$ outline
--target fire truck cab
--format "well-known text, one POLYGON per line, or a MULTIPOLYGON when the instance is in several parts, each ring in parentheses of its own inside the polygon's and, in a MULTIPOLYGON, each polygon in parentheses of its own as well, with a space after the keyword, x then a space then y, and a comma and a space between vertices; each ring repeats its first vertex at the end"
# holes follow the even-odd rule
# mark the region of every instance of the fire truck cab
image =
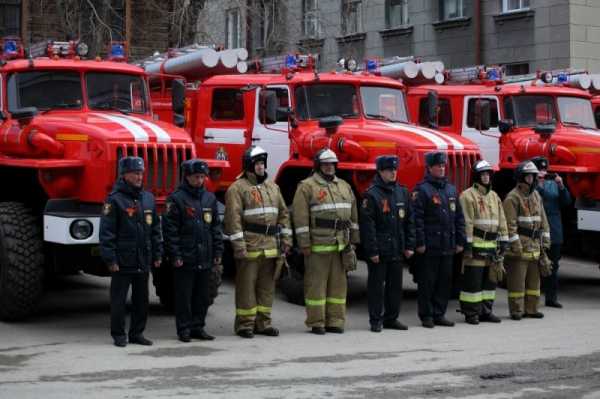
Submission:
POLYGON ((583 246, 586 253, 594 253, 600 221, 600 138, 591 104, 591 95, 585 90, 569 87, 562 84, 546 84, 537 80, 505 84, 498 78, 484 79, 460 84, 424 85, 409 87, 408 99, 411 116, 421 124, 427 125, 428 121, 424 114, 430 100, 434 98, 438 112, 435 123, 441 131, 459 134, 479 144, 483 157, 498 167, 494 183, 497 190, 503 195, 514 186, 513 171, 520 162, 539 155, 547 157, 550 162, 550 172, 562 174, 569 189, 576 199, 575 208, 564 212, 567 244, 583 246))
MULTIPOLYGON (((32 46, 28 59, 19 38, 7 38, 0 42, 0 180, 5 187, 0 192, 0 319, 15 319, 24 317, 33 312, 42 292, 43 274, 74 273, 80 271, 105 276, 109 272, 99 259, 98 242, 99 221, 103 203, 118 176, 117 165, 120 158, 129 155, 142 156, 146 161, 145 188, 153 192, 159 205, 163 205, 166 195, 179 184, 179 164, 195 155, 195 148, 189 136, 184 130, 173 125, 155 120, 149 95, 148 77, 144 70, 124 62, 126 50, 122 44, 113 44, 109 51, 110 60, 83 60, 88 47, 78 42, 47 42, 38 47, 39 55, 32 46)), ((227 162, 208 160, 212 167, 225 167, 227 162)))

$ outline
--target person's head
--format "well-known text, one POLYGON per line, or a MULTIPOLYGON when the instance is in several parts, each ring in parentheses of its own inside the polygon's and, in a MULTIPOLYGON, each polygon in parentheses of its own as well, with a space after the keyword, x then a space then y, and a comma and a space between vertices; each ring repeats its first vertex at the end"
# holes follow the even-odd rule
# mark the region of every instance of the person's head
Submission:
POLYGON ((542 156, 538 156, 531 159, 531 161, 535 164, 539 171, 538 178, 539 180, 543 180, 545 177, 547 173, 549 165, 549 162, 547 158, 542 156))
POLYGON ((530 161, 524 161, 518 165, 515 171, 515 177, 518 183, 523 183, 527 185, 531 186, 535 180, 539 172, 539 171, 534 163, 530 161))
POLYGON ((388 183, 395 182, 397 177, 397 171, 399 163, 398 157, 394 155, 385 155, 379 156, 376 160, 376 167, 377 171, 384 182, 388 183))
POLYGON ((325 148, 316 153, 314 160, 314 169, 320 173, 324 176, 331 177, 335 176, 338 159, 335 153, 331 149, 325 148))
POLYGON ((209 173, 208 163, 198 159, 192 159, 183 162, 181 167, 183 176, 186 181, 190 186, 195 188, 199 188, 203 187, 206 179, 209 173))
POLYGON ((477 183, 482 185, 487 188, 489 188, 491 182, 491 178, 493 173, 493 169, 491 165, 485 160, 481 160, 476 162, 473 166, 472 171, 472 179, 473 183, 477 183))
POLYGON ((425 160, 429 174, 435 178, 444 178, 447 160, 447 155, 443 152, 431 152, 426 154, 425 155, 425 160))
POLYGON ((267 161, 268 155, 266 151, 260 147, 256 146, 251 146, 244 154, 243 159, 243 163, 244 171, 252 173, 258 176, 264 176, 267 165, 267 161))
POLYGON ((127 156, 120 159, 118 167, 119 167, 119 174, 125 182, 131 186, 136 188, 140 188, 143 186, 144 168, 144 160, 140 157, 127 156))

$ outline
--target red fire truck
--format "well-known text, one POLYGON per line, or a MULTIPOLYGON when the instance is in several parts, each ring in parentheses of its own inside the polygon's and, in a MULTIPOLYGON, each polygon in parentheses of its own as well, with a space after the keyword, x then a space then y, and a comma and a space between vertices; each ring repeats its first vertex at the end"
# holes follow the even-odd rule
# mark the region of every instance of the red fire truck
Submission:
POLYGON ((461 74, 472 73, 469 78, 453 83, 451 70, 450 79, 443 85, 428 84, 410 87, 408 91, 409 112, 414 120, 425 126, 433 125, 443 132, 458 134, 477 143, 481 149, 483 157, 499 167, 494 183, 500 194, 505 193, 514 186, 513 172, 518 163, 539 155, 547 157, 550 162, 550 171, 563 176, 569 189, 576 199, 574 207, 564 212, 567 244, 573 252, 592 254, 596 253, 600 218, 600 133, 597 129, 588 91, 568 86, 577 86, 577 78, 589 82, 589 78, 561 73, 543 73, 510 83, 503 82, 500 69, 478 67, 461 70, 461 74), (432 100, 438 112, 432 122, 429 118, 426 111, 432 100))
MULTIPOLYGON (((109 49, 109 60, 83 60, 88 46, 79 42, 49 42, 31 49, 28 59, 19 38, 6 38, 0 41, 0 179, 5 187, 0 193, 0 319, 15 319, 23 317, 32 312, 42 293, 44 274, 84 272, 104 276, 107 272, 98 255, 98 228, 102 205, 117 176, 117 163, 120 158, 129 155, 141 156, 146 160, 145 187, 156 195, 160 207, 166 196, 179 182, 179 163, 195 155, 195 147, 185 131, 170 124, 154 120, 149 96, 148 77, 144 69, 124 63, 126 50, 123 44, 113 43, 109 49)), ((227 161, 208 161, 216 169, 227 166, 227 161)))
MULTIPOLYGON (((241 155, 250 145, 259 145, 269 152, 268 172, 279 185, 287 203, 291 203, 297 184, 311 173, 314 154, 323 147, 330 147, 339 156, 338 175, 349 182, 357 194, 362 193, 369 185, 374 175, 374 159, 381 154, 397 154, 400 159, 399 181, 411 188, 424 176, 424 153, 435 150, 446 151, 449 157, 449 177, 461 190, 468 185, 471 165, 480 157, 478 146, 459 134, 420 127, 411 122, 407 111, 404 85, 396 80, 366 72, 318 72, 314 65, 314 58, 307 56, 289 56, 268 61, 268 73, 218 74, 199 80, 188 81, 185 92, 185 107, 173 111, 184 116, 185 128, 193 138, 198 156, 229 160, 232 166, 223 172, 216 191, 224 192, 242 170, 241 155)), ((171 86, 162 82, 152 93, 157 113, 168 120, 174 117, 171 108, 171 86)), ((292 269, 302 275, 302 262, 293 262, 292 269)), ((184 103, 176 98, 172 104, 184 103)), ((185 77, 189 76, 184 71, 179 73, 185 77)), ((168 68, 160 68, 169 74, 168 68)), ((177 96, 178 88, 172 92, 177 96)))

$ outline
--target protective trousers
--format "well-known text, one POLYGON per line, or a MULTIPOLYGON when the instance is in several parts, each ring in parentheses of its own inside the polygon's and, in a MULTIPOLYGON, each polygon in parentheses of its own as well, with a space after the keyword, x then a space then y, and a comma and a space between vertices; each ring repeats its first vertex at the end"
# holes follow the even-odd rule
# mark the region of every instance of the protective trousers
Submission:
POLYGON ((110 291, 111 307, 111 334, 113 338, 124 338, 126 335, 125 330, 126 302, 130 285, 131 287, 131 303, 132 303, 129 333, 129 340, 134 339, 142 335, 145 328, 148 314, 148 273, 121 273, 117 272, 112 274, 111 279, 110 291))
POLYGON ((341 257, 340 252, 316 253, 313 252, 305 261, 305 268, 304 285, 306 312, 307 316, 305 323, 308 327, 338 327, 343 328, 345 323, 346 295, 347 295, 347 280, 346 273, 342 266, 341 257))
POLYGON ((526 260, 510 257, 506 258, 508 300, 509 304, 509 310, 511 315, 534 314, 538 312, 538 302, 540 295, 540 275, 539 271, 538 260, 526 260))
POLYGON ((465 263, 462 279, 462 287, 459 296, 460 305, 462 313, 467 317, 474 316, 486 317, 492 313, 492 308, 496 293, 496 284, 489 280, 489 266, 471 266, 465 263))
POLYGON ((205 325, 205 320, 210 301, 210 291, 211 269, 194 270, 175 268, 174 274, 175 296, 175 306, 176 326, 178 335, 184 335, 201 330, 205 325))
POLYGON ((446 312, 452 284, 452 275, 453 255, 434 256, 420 255, 417 258, 417 263, 416 270, 418 286, 418 315, 421 320, 438 320, 444 317, 446 312))
POLYGON ((234 327, 236 333, 245 329, 261 331, 271 326, 271 317, 274 288, 275 284, 274 279, 274 274, 276 258, 266 258, 262 255, 257 258, 236 260, 235 294, 236 308, 236 315, 234 327))
POLYGON ((399 315, 402 297, 403 267, 400 261, 381 261, 376 264, 367 260, 368 270, 368 299, 369 321, 372 326, 378 326, 395 321, 399 315))

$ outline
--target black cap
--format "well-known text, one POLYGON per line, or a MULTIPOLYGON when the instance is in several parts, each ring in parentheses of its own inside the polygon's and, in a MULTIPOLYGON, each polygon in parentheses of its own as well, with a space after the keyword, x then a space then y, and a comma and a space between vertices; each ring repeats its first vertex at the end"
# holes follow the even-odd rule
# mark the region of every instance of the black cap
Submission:
POLYGON ((375 162, 377 171, 391 169, 396 170, 398 169, 399 161, 398 157, 394 155, 384 155, 377 157, 375 162))
POLYGON ((425 160, 426 164, 430 167, 441 164, 446 164, 447 162, 447 157, 446 153, 442 152, 430 152, 425 154, 425 160))
POLYGON ((530 161, 534 163, 538 169, 546 169, 547 171, 549 164, 549 162, 547 158, 542 156, 537 156, 533 158, 530 161))
POLYGON ((191 159, 183 162, 181 166, 183 176, 187 176, 195 174, 200 173, 207 175, 209 174, 209 168, 207 163, 199 159, 191 159))
POLYGON ((120 159, 118 164, 119 170, 119 174, 122 175, 126 173, 135 172, 144 172, 144 160, 140 157, 128 156, 120 159))

